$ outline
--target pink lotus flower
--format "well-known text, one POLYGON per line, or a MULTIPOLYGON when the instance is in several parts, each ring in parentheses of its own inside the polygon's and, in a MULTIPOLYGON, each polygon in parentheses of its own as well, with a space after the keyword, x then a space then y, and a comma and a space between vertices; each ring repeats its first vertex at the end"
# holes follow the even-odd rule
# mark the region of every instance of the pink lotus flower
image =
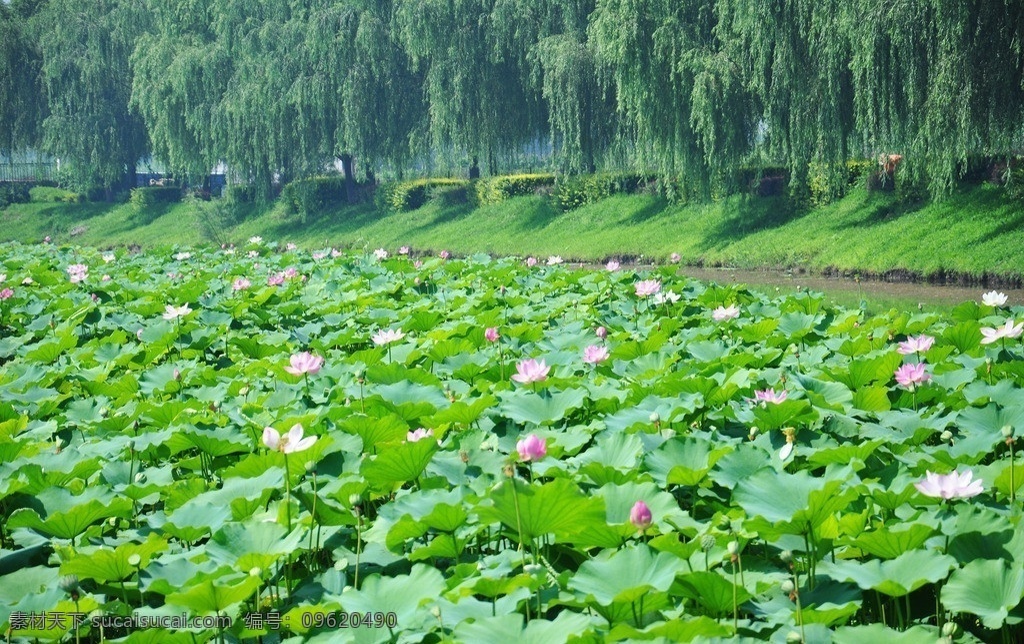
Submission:
POLYGON ((946 475, 939 475, 926 470, 926 478, 914 484, 918 491, 927 496, 946 500, 956 498, 971 498, 983 492, 982 479, 973 480, 973 472, 969 469, 961 473, 953 472, 946 475))
POLYGON ((609 352, 606 346, 590 345, 584 349, 583 360, 586 363, 595 365, 608 359, 609 352))
POLYGON ((717 322, 723 322, 738 317, 740 312, 738 308, 734 305, 730 305, 729 307, 724 307, 720 306, 713 310, 712 315, 713 320, 717 322))
POLYGON ((681 257, 678 253, 674 252, 672 252, 669 258, 671 263, 678 263, 681 261, 681 257))
POLYGON ((435 436, 432 429, 419 428, 415 430, 407 432, 407 442, 417 442, 422 439, 435 436))
POLYGON ((530 462, 541 460, 546 456, 546 440, 540 438, 534 434, 531 434, 524 439, 518 441, 516 447, 520 460, 530 462))
POLYGON ((444 260, 445 260, 449 259, 451 255, 449 251, 445 250, 443 250, 439 253, 439 257, 444 260))
POLYGON ((0 291, 0 300, 5 300, 9 299, 14 296, 14 290, 8 287, 0 291))
POLYGON ((304 430, 301 424, 296 424, 290 429, 288 433, 282 436, 277 430, 271 427, 266 427, 263 432, 262 439, 265 446, 274 451, 278 451, 285 454, 295 453, 306 450, 314 444, 317 438, 314 436, 303 438, 304 430))
POLYGON ((163 317, 166 320, 172 320, 187 316, 192 310, 187 303, 179 307, 177 307, 170 305, 166 305, 163 317))
POLYGON ((415 260, 413 266, 414 264, 414 268, 418 269, 422 267, 422 265, 423 265, 421 260, 415 260))
POLYGON ((290 365, 285 367, 285 371, 293 375, 298 376, 306 374, 313 375, 317 374, 321 368, 324 362, 324 358, 307 352, 301 352, 301 353, 290 356, 290 365))
POLYGON ((313 259, 318 261, 324 259, 327 255, 327 251, 318 251, 312 253, 312 257, 313 259))
POLYGON ((379 331, 371 337, 372 342, 379 346, 387 345, 400 340, 406 336, 401 330, 395 330, 389 329, 379 331))
POLYGON ((401 246, 397 252, 401 255, 408 255, 410 252, 410 247, 408 246, 401 246))
POLYGON ((285 247, 286 252, 290 252, 293 251, 297 249, 297 245, 294 243, 288 242, 285 247))
POLYGON ((547 261, 547 265, 552 266, 564 263, 563 257, 556 255, 551 255, 547 261))
POLYGON ((140 328, 136 330, 136 336, 138 341, 142 341, 143 330, 144 329, 140 328))
POLYGON ((285 279, 295 279, 298 275, 298 270, 294 267, 288 267, 282 274, 285 279))
POLYGON ((607 329, 603 326, 599 326, 595 331, 596 336, 602 340, 606 339, 607 335, 607 329))
POLYGON ((661 283, 657 280, 642 280, 635 283, 635 294, 640 297, 646 297, 658 293, 661 288, 661 283))
POLYGON ((982 295, 982 304, 990 306, 997 307, 1005 305, 1007 301, 1007 296, 1003 293, 993 290, 982 295))
POLYGON ((788 397, 788 391, 784 390, 780 392, 777 392, 773 389, 768 389, 755 391, 754 403, 761 402, 776 404, 784 402, 788 397))
POLYGON ((251 281, 243 277, 240 277, 233 281, 232 287, 234 291, 238 291, 247 289, 251 287, 251 281))
POLYGON ((915 337, 909 337, 898 345, 897 352, 903 355, 928 352, 936 338, 926 335, 922 335, 915 337))
POLYGON ((377 260, 383 260, 388 257, 388 253, 384 248, 379 248, 374 251, 374 255, 377 260))
POLYGON ((267 282, 268 286, 279 286, 283 284, 285 280, 285 277, 283 273, 276 273, 268 276, 267 282))
POLYGON ((534 267, 537 263, 537 262, 536 258, 531 256, 526 259, 525 262, 528 267, 534 267))
POLYGON ((924 363, 919 363, 915 364, 905 364, 895 371, 895 377, 898 383, 902 386, 914 389, 919 385, 931 379, 931 376, 926 373, 924 363))
POLYGON ((22 285, 30 285, 34 283, 32 278, 30 277, 25 277, 22 281, 22 285))
POLYGON ((83 264, 71 264, 66 270, 69 275, 71 283, 79 283, 85 280, 88 276, 88 267, 83 264))
POLYGON ((495 342, 499 339, 499 335, 497 327, 488 327, 485 331, 484 335, 485 339, 489 342, 495 342))
POLYGON ((652 514, 650 509, 643 500, 638 500, 631 509, 629 517, 630 523, 643 532, 652 524, 652 514))
POLYGON ((109 274, 104 274, 101 278, 101 282, 107 282, 111 280, 111 278, 109 274))
POLYGON ((517 374, 511 377, 512 380, 525 384, 527 383, 538 382, 545 380, 551 368, 546 365, 544 360, 538 361, 532 359, 528 359, 517 363, 517 374))
POLYGON ((48 234, 47 236, 45 236, 43 241, 48 244, 49 243, 51 242, 51 238, 48 234))
POLYGON ((341 257, 343 253, 339 250, 333 248, 330 250, 330 254, 331 258, 336 258, 341 257))
POLYGON ((984 327, 980 329, 984 337, 981 341, 981 344, 990 344, 1004 338, 1016 338, 1020 336, 1024 330, 1024 322, 1014 325, 1013 320, 1008 320, 1003 327, 993 328, 984 327))
POLYGON ((621 265, 618 261, 610 260, 606 265, 606 270, 612 272, 620 270, 621 265))

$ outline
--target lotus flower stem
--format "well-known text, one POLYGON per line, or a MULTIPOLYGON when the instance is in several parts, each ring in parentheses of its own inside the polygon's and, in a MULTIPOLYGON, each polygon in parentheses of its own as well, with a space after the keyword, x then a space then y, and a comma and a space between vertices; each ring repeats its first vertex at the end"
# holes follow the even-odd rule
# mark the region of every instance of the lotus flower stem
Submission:
MULTIPOLYGON (((317 486, 316 468, 314 467, 311 472, 312 476, 313 493, 311 515, 312 521, 317 524, 317 532, 319 536, 319 524, 316 518, 317 486)), ((308 549, 311 553, 315 553, 312 546, 313 544, 313 530, 311 527, 308 542, 309 544, 308 549)), ((317 551, 319 548, 319 539, 317 539, 317 551)))
POLYGON ((354 508, 357 521, 356 528, 357 537, 356 552, 356 558, 354 576, 354 588, 359 589, 359 575, 361 551, 361 534, 362 522, 361 513, 358 508, 358 507, 354 508))
POLYGON ((284 453, 285 470, 284 475, 286 494, 285 498, 286 508, 286 520, 288 533, 291 533, 290 493, 290 480, 287 453, 284 453))

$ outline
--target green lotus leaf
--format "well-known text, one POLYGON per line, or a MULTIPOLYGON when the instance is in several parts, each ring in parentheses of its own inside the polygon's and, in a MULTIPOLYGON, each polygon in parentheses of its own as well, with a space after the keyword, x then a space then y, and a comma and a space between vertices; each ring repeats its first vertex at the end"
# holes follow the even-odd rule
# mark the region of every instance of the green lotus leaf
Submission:
POLYGON ((149 522, 150 526, 165 533, 187 542, 195 542, 217 530, 226 521, 231 518, 230 513, 226 512, 223 506, 200 502, 184 504, 165 517, 158 514, 149 515, 149 522))
POLYGON ((921 547, 935 532, 932 526, 916 523, 906 525, 897 526, 898 529, 881 528, 860 534, 851 544, 869 554, 886 559, 894 559, 907 552, 921 547))
POLYGON ((568 587, 600 606, 608 606, 614 603, 632 603, 652 591, 667 592, 677 576, 684 568, 683 562, 673 555, 664 552, 656 554, 644 544, 638 544, 616 551, 605 551, 582 564, 570 580, 568 587))
POLYGON ((380 418, 361 415, 353 415, 338 422, 339 428, 362 437, 364 450, 368 452, 374 451, 380 443, 398 442, 405 440, 410 426, 400 417, 392 413, 380 418))
POLYGON ((128 517, 132 509, 132 503, 129 498, 113 497, 102 499, 82 500, 76 503, 68 493, 58 504, 46 504, 47 510, 44 519, 33 509, 24 508, 14 511, 6 523, 8 528, 29 527, 43 534, 64 539, 75 539, 88 527, 98 521, 112 517, 128 517), (60 508, 50 511, 50 507, 60 508))
POLYGON ((954 571, 941 591, 941 600, 947 611, 968 613, 978 616, 987 628, 998 629, 1008 620, 1009 612, 1019 604, 1024 594, 1024 570, 1018 565, 1010 565, 1000 560, 987 559, 969 562, 961 569, 954 571))
POLYGON ((513 539, 519 538, 520 530, 524 539, 534 539, 546 534, 554 534, 556 542, 570 542, 588 528, 606 526, 604 504, 598 499, 584 495, 572 481, 560 478, 542 485, 529 485, 517 479, 503 481, 488 497, 492 505, 477 506, 482 522, 499 521, 505 525, 513 539))
POLYGON ((519 644, 547 644, 551 642, 571 642, 578 638, 583 639, 589 629, 593 624, 593 620, 585 615, 564 611, 552 620, 542 619, 533 619, 523 628, 523 615, 516 614, 488 617, 473 621, 463 621, 454 631, 455 637, 461 641, 473 642, 479 644, 503 644, 513 638, 519 644))
POLYGON ((230 614, 237 605, 253 596, 260 586, 262 581, 257 577, 247 575, 233 583, 222 577, 215 581, 208 579, 200 582, 182 591, 170 593, 166 597, 166 604, 183 607, 195 611, 200 614, 224 613, 230 614))
POLYGON ((856 491, 850 488, 843 489, 843 480, 826 480, 812 476, 806 471, 801 471, 796 474, 779 473, 763 469, 738 483, 733 495, 733 501, 741 506, 749 517, 762 519, 748 519, 748 525, 755 530, 776 530, 782 533, 800 534, 809 529, 815 530, 858 496, 856 491))
POLYGON ((667 441, 655 451, 648 454, 644 462, 647 469, 656 480, 663 485, 679 485, 690 486, 699 485, 720 458, 732 451, 732 446, 714 447, 709 441, 695 437, 675 438, 667 441))
POLYGON ((580 408, 586 399, 587 391, 581 388, 575 388, 556 393, 541 395, 533 392, 527 388, 523 388, 503 396, 499 410, 502 415, 519 423, 529 423, 540 426, 553 424, 563 419, 569 411, 580 408))
POLYGON ((128 562, 133 555, 139 556, 138 568, 145 568, 156 553, 166 550, 168 545, 166 540, 151 533, 143 543, 126 543, 112 549, 100 548, 87 552, 79 551, 74 558, 61 565, 61 574, 73 574, 82 578, 105 582, 122 580, 135 573, 136 567, 128 562))
POLYGON ((920 550, 907 551, 893 559, 884 561, 874 560, 863 562, 840 560, 835 562, 823 561, 818 568, 819 573, 825 574, 838 581, 852 581, 865 590, 874 590, 893 597, 901 597, 928 583, 934 583, 946 578, 950 570, 956 566, 956 560, 952 557, 930 550, 920 550))
MULTIPOLYGON (((414 564, 409 574, 386 577, 376 574, 366 577, 359 589, 349 588, 340 595, 324 595, 339 602, 344 610, 351 612, 394 612, 397 618, 398 628, 403 631, 419 632, 423 625, 431 621, 437 622, 427 608, 432 600, 436 600, 445 590, 444 578, 437 569, 420 564, 414 564)), ((381 629, 368 629, 371 633, 381 634, 381 629)))
POLYGON ((395 484, 414 480, 421 476, 438 448, 437 441, 425 439, 414 442, 381 446, 378 454, 365 457, 360 468, 360 473, 372 485, 379 488, 389 488, 395 484))
POLYGON ((752 596, 744 587, 735 585, 719 573, 710 571, 695 571, 681 576, 673 587, 672 594, 681 596, 696 601, 710 613, 717 616, 722 616, 732 613, 734 607, 747 601, 752 596))
POLYGON ((846 626, 836 629, 832 635, 833 644, 876 644, 883 642, 897 644, 916 644, 937 639, 939 635, 938 629, 934 627, 913 626, 905 630, 896 630, 882 624, 869 624, 871 625, 846 626))
POLYGON ((232 566, 237 570, 247 572, 255 567, 266 570, 271 568, 279 559, 295 550, 302 539, 301 531, 296 530, 289 534, 284 527, 276 523, 261 521, 249 521, 242 523, 227 523, 214 533, 206 546, 206 554, 215 561, 232 566))

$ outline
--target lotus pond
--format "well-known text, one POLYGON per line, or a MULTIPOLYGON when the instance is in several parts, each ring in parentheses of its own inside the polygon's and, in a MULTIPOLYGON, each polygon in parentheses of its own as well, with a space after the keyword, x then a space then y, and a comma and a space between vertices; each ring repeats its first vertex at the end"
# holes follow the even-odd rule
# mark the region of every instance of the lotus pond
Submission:
POLYGON ((1014 437, 1024 428, 1024 362, 1016 318, 1024 313, 991 296, 939 313, 875 315, 828 306, 821 295, 802 293, 771 298, 742 288, 709 285, 677 275, 673 266, 643 272, 586 270, 479 256, 464 259, 305 251, 252 239, 247 247, 175 249, 135 254, 48 245, 3 245, 0 272, 0 623, 10 641, 506 642, 727 640, 837 642, 1022 641, 1024 547, 1019 490, 1024 474, 1014 437))

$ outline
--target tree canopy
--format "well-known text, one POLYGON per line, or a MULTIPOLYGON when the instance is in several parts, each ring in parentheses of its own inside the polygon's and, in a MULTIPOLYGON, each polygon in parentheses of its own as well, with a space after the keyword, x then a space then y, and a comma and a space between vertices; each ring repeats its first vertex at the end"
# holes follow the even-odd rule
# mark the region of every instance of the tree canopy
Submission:
POLYGON ((468 165, 478 159, 493 173, 524 148, 548 145, 553 169, 567 174, 622 167, 676 177, 706 194, 736 180, 739 167, 785 166, 796 189, 807 184, 810 171, 841 183, 847 159, 902 154, 907 179, 941 196, 967 171, 971 158, 1020 156, 1024 143, 1024 4, 1017 0, 964 1, 890 0, 232 0, 210 3, 193 0, 15 0, 0 6, 0 151, 33 146, 64 158, 79 179, 113 187, 149 153, 177 172, 199 176, 224 161, 238 177, 268 188, 272 180, 319 174, 336 159, 357 160, 363 170, 422 171, 441 155, 468 165))

